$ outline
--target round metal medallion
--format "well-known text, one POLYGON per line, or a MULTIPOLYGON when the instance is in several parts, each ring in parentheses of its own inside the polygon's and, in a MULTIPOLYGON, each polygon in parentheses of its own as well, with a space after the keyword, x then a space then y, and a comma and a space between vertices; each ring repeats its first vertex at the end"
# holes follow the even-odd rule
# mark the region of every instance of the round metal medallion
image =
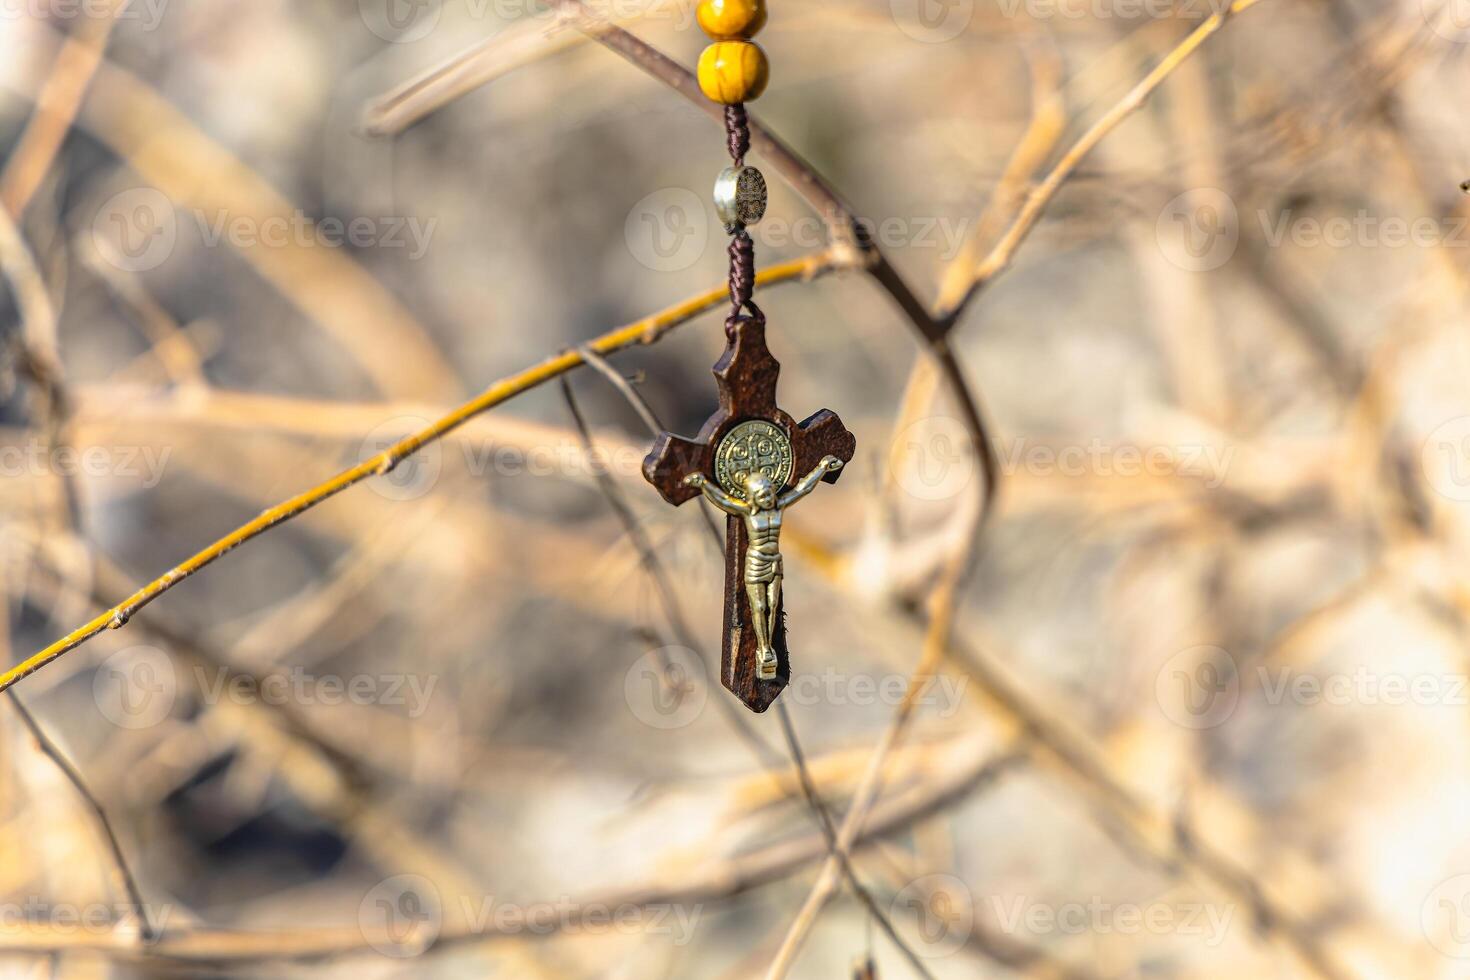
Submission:
POLYGON ((715 454, 715 474, 717 482, 728 493, 740 499, 746 499, 745 481, 753 472, 760 472, 770 479, 778 491, 785 486, 793 471, 793 452, 790 440, 782 429, 769 421, 757 419, 743 422, 730 429, 720 441, 715 454))
POLYGON ((726 227, 755 225, 763 218, 767 204, 767 185, 760 171, 750 166, 728 167, 720 173, 714 188, 714 198, 717 212, 721 221, 726 227))

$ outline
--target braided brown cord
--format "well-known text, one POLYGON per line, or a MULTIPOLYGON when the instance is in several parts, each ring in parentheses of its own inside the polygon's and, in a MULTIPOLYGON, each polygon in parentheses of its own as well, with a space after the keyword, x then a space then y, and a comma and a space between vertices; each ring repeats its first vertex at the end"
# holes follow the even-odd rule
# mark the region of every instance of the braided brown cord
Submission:
POLYGON ((745 154, 749 151, 750 139, 747 114, 742 102, 741 104, 727 105, 725 109, 725 121, 727 132, 727 146, 731 157, 737 168, 743 165, 745 154))
POLYGON ((729 287, 732 306, 732 312, 726 326, 740 317, 742 309, 749 311, 752 317, 763 322, 764 315, 752 300, 756 277, 754 262, 754 244, 747 231, 742 226, 732 230, 732 239, 728 249, 730 260, 729 287))
MULTIPOLYGON (((729 286, 733 310, 726 323, 727 331, 742 318, 742 310, 747 310, 752 318, 763 323, 764 315, 752 300, 756 276, 754 262, 754 244, 744 226, 738 223, 726 228, 732 237, 728 252, 730 259, 729 286)), ((727 146, 735 167, 744 166, 744 157, 749 148, 750 138, 747 114, 743 104, 726 105, 725 118, 727 133, 727 146)))

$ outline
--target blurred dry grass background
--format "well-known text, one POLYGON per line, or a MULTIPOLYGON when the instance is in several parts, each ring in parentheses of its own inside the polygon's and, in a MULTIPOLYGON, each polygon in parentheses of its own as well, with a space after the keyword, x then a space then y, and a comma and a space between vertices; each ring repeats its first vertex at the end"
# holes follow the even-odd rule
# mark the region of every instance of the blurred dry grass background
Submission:
MULTIPOLYGON (((762 291, 789 411, 837 410, 859 435, 859 459, 791 517, 787 590, 796 678, 780 714, 744 715, 716 680, 721 557, 700 513, 666 508, 637 473, 648 433, 625 393, 573 353, 516 396, 403 462, 261 536, 17 685, 0 709, 0 976, 844 977, 871 953, 878 977, 1465 977, 1470 973, 1469 390, 1464 16, 1456 4, 1261 0, 1227 18, 1205 4, 1057 0, 774 0, 763 42, 775 71, 754 115, 832 184, 896 271, 885 274, 801 188, 772 178, 771 216, 755 232, 759 264, 789 281, 762 291), (958 380, 983 401, 1001 482, 991 497, 958 380), (824 861, 832 833, 850 848, 868 905, 824 861)), ((706 199, 725 152, 720 127, 667 85, 541 8, 487 0, 335 3, 34 0, 0 5, 0 267, 0 538, 10 667, 259 513, 370 457, 495 382, 593 339, 667 426, 691 433, 713 407, 725 241, 706 199)), ((703 45, 688 3, 591 4, 685 66, 703 45)))

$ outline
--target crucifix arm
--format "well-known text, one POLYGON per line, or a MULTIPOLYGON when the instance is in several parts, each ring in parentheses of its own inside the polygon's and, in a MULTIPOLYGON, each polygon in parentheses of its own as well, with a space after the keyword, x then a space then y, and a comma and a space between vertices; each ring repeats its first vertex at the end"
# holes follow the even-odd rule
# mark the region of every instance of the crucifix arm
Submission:
POLYGON ((715 484, 707 479, 702 473, 692 473, 683 481, 688 485, 698 488, 709 501, 721 510, 734 516, 746 516, 750 511, 749 507, 743 502, 727 494, 715 484))
POLYGON ((844 465, 842 461, 835 456, 829 455, 824 457, 814 469, 804 477, 785 494, 778 499, 778 507, 784 508, 794 503, 814 490, 828 472, 835 471, 844 465))

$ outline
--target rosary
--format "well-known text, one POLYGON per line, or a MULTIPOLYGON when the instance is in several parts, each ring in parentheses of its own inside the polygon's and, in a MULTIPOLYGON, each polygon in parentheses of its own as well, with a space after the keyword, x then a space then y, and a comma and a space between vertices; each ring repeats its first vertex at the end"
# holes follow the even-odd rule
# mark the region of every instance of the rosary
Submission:
POLYGON ((760 220, 766 208, 766 182, 759 171, 743 162, 750 143, 745 101, 759 97, 769 77, 765 52, 750 40, 766 22, 765 0, 701 0, 696 11, 699 25, 713 40, 698 60, 697 80, 706 97, 724 105, 731 166, 721 172, 714 187, 715 209, 731 238, 729 284, 732 309, 725 323, 726 349, 713 368, 720 405, 693 440, 662 432, 643 462, 644 476, 671 505, 702 497, 726 514, 724 622, 721 673, 723 684, 754 712, 765 711, 789 682, 790 672, 782 598, 783 564, 779 543, 784 510, 813 491, 821 481, 834 482, 855 453, 855 438, 835 414, 824 409, 798 424, 775 403, 780 366, 765 345, 765 316, 752 300, 755 280, 753 243, 746 229, 760 220))

